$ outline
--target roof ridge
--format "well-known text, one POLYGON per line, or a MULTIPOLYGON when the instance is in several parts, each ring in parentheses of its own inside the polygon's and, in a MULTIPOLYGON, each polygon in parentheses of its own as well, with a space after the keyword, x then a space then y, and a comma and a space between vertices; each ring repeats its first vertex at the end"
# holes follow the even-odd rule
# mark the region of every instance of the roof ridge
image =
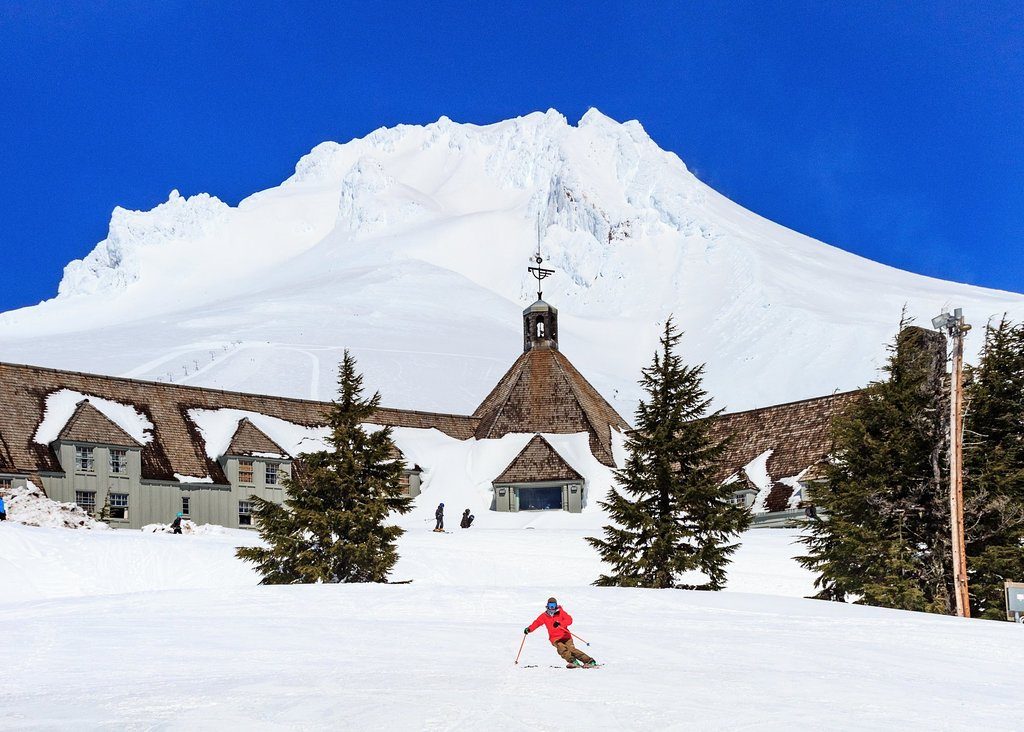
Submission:
POLYGON ((823 395, 769 405, 731 412, 723 411, 717 416, 723 418, 766 411, 818 401, 834 399, 840 397, 855 395, 865 390, 865 387, 843 391, 836 390, 830 394, 823 395))
MULTIPOLYGON (((7 367, 20 370, 39 371, 55 374, 70 375, 124 384, 131 384, 161 388, 182 390, 186 392, 197 392, 248 397, 263 397, 301 404, 326 406, 332 404, 332 400, 326 401, 279 395, 240 391, 149 380, 49 367, 0 361, 0 368, 7 367)), ((464 419, 474 419, 473 415, 464 415, 454 413, 407 409, 396 407, 379 406, 378 411, 403 413, 464 419)))

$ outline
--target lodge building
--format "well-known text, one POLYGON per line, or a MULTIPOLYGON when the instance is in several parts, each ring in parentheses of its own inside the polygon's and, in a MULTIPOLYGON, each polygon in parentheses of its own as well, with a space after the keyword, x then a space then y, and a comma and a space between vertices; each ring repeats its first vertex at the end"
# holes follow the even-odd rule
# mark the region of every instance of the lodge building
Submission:
MULTIPOLYGON (((0 362, 0 492, 31 479, 54 500, 76 503, 116 527, 139 528, 150 523, 166 523, 178 512, 197 522, 244 528, 252 525, 251 495, 282 502, 281 480, 324 431, 329 403, 136 380, 0 362)), ((616 467, 613 443, 629 430, 629 425, 558 349, 558 309, 539 299, 523 311, 523 352, 471 415, 379 408, 370 423, 412 430, 436 430, 454 441, 490 441, 519 435, 525 444, 506 466, 489 477, 492 511, 562 510, 580 513, 591 501, 591 479, 578 459, 558 450, 556 436, 584 436, 592 458, 603 468, 616 467)), ((803 491, 830 450, 828 426, 833 412, 857 396, 855 392, 722 416, 718 428, 741 437, 734 442, 721 478, 735 484, 734 500, 750 507, 764 524, 783 522, 798 511, 803 491)), ((410 497, 420 495, 423 468, 400 453, 405 465, 403 483, 410 497)))

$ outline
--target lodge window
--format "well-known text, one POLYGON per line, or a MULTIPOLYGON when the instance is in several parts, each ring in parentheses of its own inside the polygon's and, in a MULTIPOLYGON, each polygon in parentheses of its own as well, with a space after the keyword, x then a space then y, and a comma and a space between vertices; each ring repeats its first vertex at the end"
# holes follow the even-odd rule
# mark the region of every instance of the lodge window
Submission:
POLYGON ((109 472, 112 474, 124 474, 128 472, 128 466, 127 451, 122 449, 109 449, 109 472))
POLYGON ((84 509, 87 513, 92 514, 95 512, 96 502, 96 493, 93 491, 75 491, 75 503, 80 507, 84 509))
POLYGON ((250 460, 238 460, 238 482, 242 484, 254 484, 254 463, 250 460))
POLYGON ((90 447, 75 446, 75 467, 77 472, 94 472, 94 449, 90 447))
POLYGON ((0 478, 0 492, 8 493, 12 488, 13 483, 11 478, 0 478))
POLYGON ((190 516, 190 497, 181 497, 181 511, 184 516, 190 516))
POLYGON ((734 493, 728 500, 728 502, 736 505, 745 506, 747 505, 746 494, 740 494, 734 493))
POLYGON ((129 495, 121 493, 109 493, 109 511, 111 519, 122 520, 128 520, 129 495))
POLYGON ((265 481, 266 485, 271 486, 278 484, 278 473, 279 467, 277 463, 267 462, 265 465, 265 481))
POLYGON ((238 501, 238 520, 240 526, 252 526, 252 503, 249 501, 238 501))

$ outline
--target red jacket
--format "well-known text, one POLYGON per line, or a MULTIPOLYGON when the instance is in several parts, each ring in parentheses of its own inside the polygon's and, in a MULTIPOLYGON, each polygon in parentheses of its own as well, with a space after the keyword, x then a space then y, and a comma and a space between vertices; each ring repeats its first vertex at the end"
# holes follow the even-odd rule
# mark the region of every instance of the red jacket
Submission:
POLYGON ((571 617, 560 605, 553 615, 549 615, 546 611, 537 617, 537 619, 528 627, 531 632, 537 629, 542 625, 546 626, 549 636, 549 640, 553 644, 559 641, 567 640, 571 638, 571 634, 568 627, 573 621, 571 617), (557 622, 558 627, 554 627, 557 622))

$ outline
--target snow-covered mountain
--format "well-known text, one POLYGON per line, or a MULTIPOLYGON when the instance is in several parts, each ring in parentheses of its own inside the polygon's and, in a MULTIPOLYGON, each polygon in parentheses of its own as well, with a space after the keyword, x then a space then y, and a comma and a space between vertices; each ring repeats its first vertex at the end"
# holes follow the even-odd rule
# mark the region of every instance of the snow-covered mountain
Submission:
POLYGON ((865 260, 779 226, 733 203, 696 179, 675 155, 660 149, 636 121, 620 124, 592 109, 574 126, 554 110, 481 127, 449 121, 384 129, 344 144, 324 142, 300 160, 291 178, 232 207, 207 194, 184 198, 176 192, 148 213, 115 209, 107 238, 85 258, 68 264, 55 299, 0 315, 0 360, 293 396, 330 398, 340 351, 348 347, 389 406, 459 412, 471 411, 521 350, 520 309, 536 297, 527 269, 540 221, 545 258, 557 274, 544 282, 545 298, 561 309, 560 348, 628 419, 639 392, 635 382, 666 316, 673 312, 685 330, 686 357, 707 363, 707 385, 719 404, 734 410, 854 388, 873 378, 904 306, 924 324, 944 307, 960 306, 975 325, 1004 312, 1024 320, 1024 296, 925 278, 865 260))

